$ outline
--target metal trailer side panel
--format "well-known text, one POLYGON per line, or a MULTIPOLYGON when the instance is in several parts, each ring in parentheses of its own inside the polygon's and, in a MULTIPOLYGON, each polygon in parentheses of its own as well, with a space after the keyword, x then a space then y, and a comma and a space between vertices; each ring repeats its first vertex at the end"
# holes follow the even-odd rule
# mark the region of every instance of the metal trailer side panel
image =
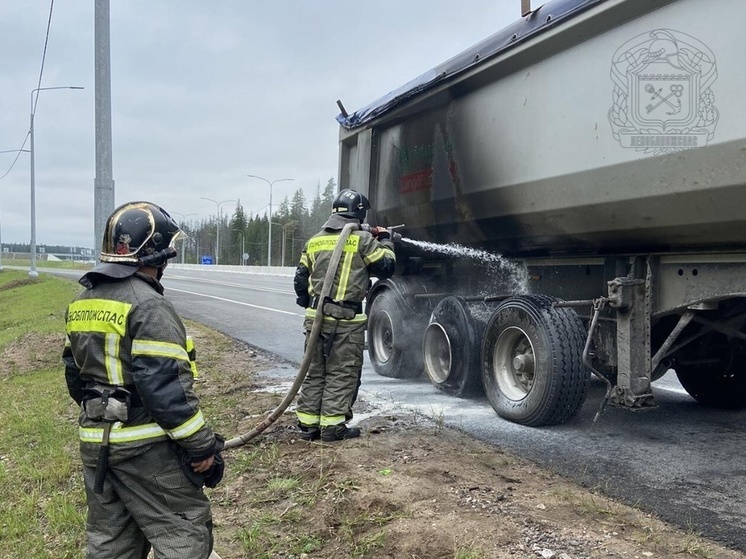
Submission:
POLYGON ((746 200, 746 112, 740 107, 740 92, 746 91, 746 74, 742 70, 746 47, 740 27, 746 8, 741 0, 719 0, 705 4, 697 0, 677 0, 645 14, 642 0, 618 0, 601 3, 561 26, 497 58, 467 76, 411 100, 362 129, 341 132, 340 183, 368 192, 376 212, 372 217, 382 224, 405 223, 407 236, 439 242, 458 242, 517 256, 545 254, 566 255, 739 249, 746 244, 746 224, 742 209, 746 200), (648 55, 657 48, 668 49, 667 55, 633 68, 626 60, 648 55), (626 7, 628 14, 643 14, 614 27, 609 14, 626 7), (683 101, 678 115, 672 115, 664 96, 683 101), (672 86, 685 88, 681 97, 669 97, 672 86), (645 89, 653 86, 666 91, 652 96, 645 89), (579 40, 556 53, 555 46, 579 40), (517 64, 530 54, 536 61, 517 64), (653 146, 650 141, 675 142, 653 146))

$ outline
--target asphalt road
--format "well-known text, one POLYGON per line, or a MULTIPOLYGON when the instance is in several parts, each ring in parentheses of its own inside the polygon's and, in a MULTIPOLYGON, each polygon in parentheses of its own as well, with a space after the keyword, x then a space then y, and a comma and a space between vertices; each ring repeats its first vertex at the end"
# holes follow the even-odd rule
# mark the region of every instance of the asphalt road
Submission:
MULTIPOLYGON (((597 422, 593 422, 604 393, 604 385, 596 380, 581 413, 565 425, 543 428, 527 428, 498 418, 486 399, 464 400, 442 394, 426 380, 402 380, 380 377, 365 365, 360 397, 380 410, 413 410, 544 466, 576 482, 652 512, 686 530, 692 530, 746 553, 746 411, 715 411, 701 407, 681 389, 672 371, 653 385, 658 409, 637 413, 608 406, 597 422)), ((203 323, 239 340, 279 356, 277 368, 266 373, 287 378, 289 386, 303 355, 302 309, 295 305, 291 277, 264 276, 202 271, 181 270, 174 266, 163 277, 167 295, 182 316, 203 323)))

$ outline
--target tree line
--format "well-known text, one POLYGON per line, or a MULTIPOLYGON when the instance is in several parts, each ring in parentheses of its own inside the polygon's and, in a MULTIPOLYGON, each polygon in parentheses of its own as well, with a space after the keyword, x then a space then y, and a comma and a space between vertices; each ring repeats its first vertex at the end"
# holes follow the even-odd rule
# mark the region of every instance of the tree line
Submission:
POLYGON ((286 197, 272 213, 272 262, 268 264, 269 218, 267 213, 261 215, 247 214, 239 200, 231 215, 212 216, 199 222, 191 221, 179 222, 180 227, 189 236, 176 247, 179 251, 178 262, 200 264, 205 256, 210 257, 213 264, 229 265, 274 266, 295 266, 306 241, 320 230, 330 214, 333 201, 337 193, 335 180, 331 177, 323 189, 320 184, 316 186, 316 194, 309 204, 302 187, 295 191, 291 198, 286 197), (249 257, 243 260, 245 253, 249 257))

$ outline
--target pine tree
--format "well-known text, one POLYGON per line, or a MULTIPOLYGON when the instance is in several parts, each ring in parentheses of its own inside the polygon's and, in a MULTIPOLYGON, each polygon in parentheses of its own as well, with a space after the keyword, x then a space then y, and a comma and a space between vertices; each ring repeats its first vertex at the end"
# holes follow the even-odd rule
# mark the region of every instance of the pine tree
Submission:
POLYGON ((243 265, 243 260, 242 256, 245 251, 245 245, 247 229, 247 222, 244 210, 239 199, 233 216, 229 223, 230 240, 228 250, 228 259, 224 264, 230 264, 243 265))

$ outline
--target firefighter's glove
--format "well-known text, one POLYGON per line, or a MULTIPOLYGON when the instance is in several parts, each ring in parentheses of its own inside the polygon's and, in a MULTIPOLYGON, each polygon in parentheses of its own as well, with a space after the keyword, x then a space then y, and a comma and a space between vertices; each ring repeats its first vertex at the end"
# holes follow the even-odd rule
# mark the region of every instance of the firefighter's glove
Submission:
POLYGON ((390 231, 383 227, 372 227, 371 230, 371 234, 379 240, 379 241, 386 240, 390 238, 390 231))
POLYGON ((183 471, 189 480, 195 485, 200 488, 204 486, 211 488, 216 487, 224 475, 225 465, 221 455, 224 445, 224 437, 215 433, 216 441, 216 446, 213 463, 209 470, 203 473, 195 472, 192 463, 193 460, 186 451, 177 445, 177 451, 180 457, 180 464, 183 471))
POLYGON ((208 471, 203 474, 204 480, 204 485, 209 488, 213 488, 217 486, 222 479, 224 474, 225 466, 221 453, 215 453, 213 464, 208 471))
POLYGON ((301 296, 297 296, 296 300, 296 304, 304 308, 308 308, 310 305, 311 300, 310 295, 303 295, 301 296))
POLYGON ((216 449, 213 463, 209 470, 203 474, 204 480, 204 485, 209 488, 213 488, 217 486, 222 479, 224 474, 225 466, 221 453, 224 447, 225 440, 223 436, 215 433, 216 441, 216 449))
POLYGON ((185 451, 179 446, 174 443, 175 446, 180 459, 180 465, 182 470, 188 479, 196 486, 200 488, 203 487, 205 480, 204 474, 195 472, 191 464, 192 460, 187 452, 185 451))

